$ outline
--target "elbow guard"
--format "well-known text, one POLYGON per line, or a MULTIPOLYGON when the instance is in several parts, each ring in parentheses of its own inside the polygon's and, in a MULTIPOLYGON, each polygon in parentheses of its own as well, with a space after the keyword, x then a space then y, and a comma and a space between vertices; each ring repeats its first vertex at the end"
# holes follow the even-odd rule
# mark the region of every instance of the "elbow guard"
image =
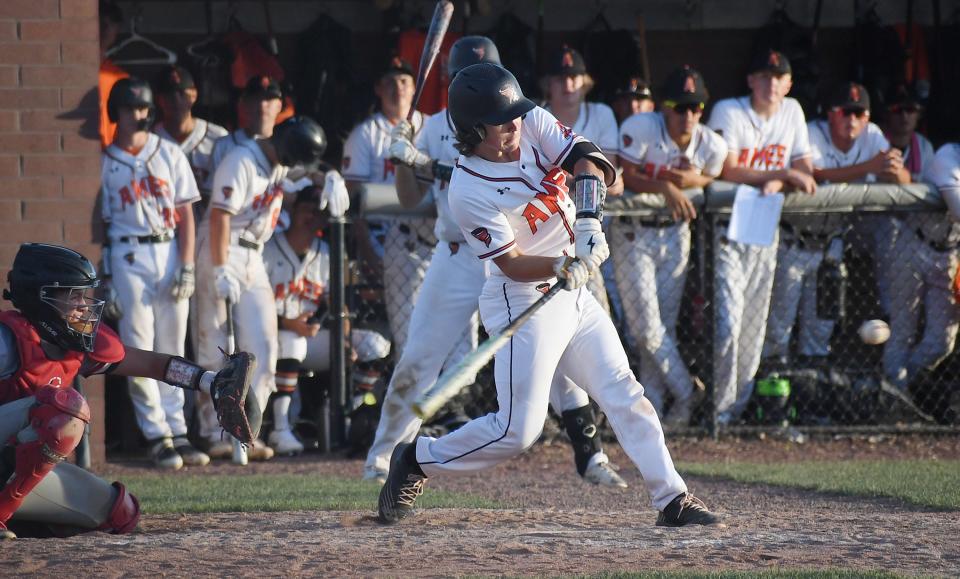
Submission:
POLYGON ((593 162, 596 166, 604 171, 604 181, 606 185, 611 185, 616 179, 616 170, 612 163, 607 159, 597 146, 588 141, 582 141, 575 144, 568 155, 561 164, 562 168, 569 173, 573 174, 578 161, 585 158, 593 162))

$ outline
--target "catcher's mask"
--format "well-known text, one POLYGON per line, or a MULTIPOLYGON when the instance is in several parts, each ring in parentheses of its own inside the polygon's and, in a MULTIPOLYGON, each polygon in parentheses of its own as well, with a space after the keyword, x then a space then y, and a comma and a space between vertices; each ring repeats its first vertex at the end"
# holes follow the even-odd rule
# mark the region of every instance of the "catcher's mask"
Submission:
POLYGON ((35 243, 22 244, 15 258, 13 267, 8 276, 10 289, 3 294, 34 326, 43 339, 68 350, 92 352, 99 327, 104 301, 93 297, 94 291, 100 284, 93 264, 81 254, 64 247, 35 243))

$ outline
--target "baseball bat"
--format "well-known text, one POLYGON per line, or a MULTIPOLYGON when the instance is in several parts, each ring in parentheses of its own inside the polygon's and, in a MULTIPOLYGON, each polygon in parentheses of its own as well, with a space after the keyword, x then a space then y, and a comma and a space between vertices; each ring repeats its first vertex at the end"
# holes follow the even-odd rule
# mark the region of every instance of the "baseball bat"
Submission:
POLYGON ((474 351, 466 356, 454 367, 440 376, 436 383, 417 398, 411 406, 414 413, 423 420, 429 419, 453 397, 472 381, 473 377, 518 330, 541 308, 566 286, 565 281, 560 281, 551 287, 544 295, 531 305, 515 319, 499 334, 490 337, 474 351))
POLYGON ((454 7, 450 0, 439 0, 436 5, 419 63, 413 100, 407 116, 407 121, 411 121, 422 93, 426 79, 439 52, 444 37, 451 20, 454 7))

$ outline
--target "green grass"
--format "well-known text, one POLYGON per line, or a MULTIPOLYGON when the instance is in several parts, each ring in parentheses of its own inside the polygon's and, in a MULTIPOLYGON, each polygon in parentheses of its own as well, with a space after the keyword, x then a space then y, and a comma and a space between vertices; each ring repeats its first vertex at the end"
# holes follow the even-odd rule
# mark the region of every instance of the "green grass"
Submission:
POLYGON ((884 571, 859 571, 838 569, 828 570, 811 570, 774 570, 752 571, 728 571, 708 573, 700 572, 666 571, 635 573, 602 574, 582 577, 618 579, 638 578, 651 579, 764 579, 770 578, 775 579, 858 579, 862 578, 879 579, 890 579, 902 576, 897 574, 884 571))
POLYGON ((906 460, 902 461, 828 461, 763 464, 735 462, 729 463, 678 463, 678 469, 687 474, 731 479, 739 482, 768 484, 873 497, 892 497, 917 505, 931 508, 960 510, 960 460, 906 460))
MULTIPOLYGON (((158 475, 125 475, 122 482, 137 496, 145 513, 154 514, 179 513, 239 512, 306 510, 375 510, 379 487, 377 483, 311 475, 180 476, 158 475)), ((418 506, 426 508, 452 507, 475 508, 503 508, 497 502, 471 495, 432 490, 418 500, 418 506)))

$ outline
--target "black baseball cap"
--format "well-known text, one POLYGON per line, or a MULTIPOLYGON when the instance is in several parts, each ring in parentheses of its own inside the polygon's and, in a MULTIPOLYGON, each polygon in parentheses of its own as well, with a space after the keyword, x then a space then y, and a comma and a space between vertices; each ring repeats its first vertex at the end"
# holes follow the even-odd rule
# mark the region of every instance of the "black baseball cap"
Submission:
POLYGON ((296 194, 294 205, 298 205, 302 203, 310 203, 314 205, 319 206, 321 190, 315 186, 311 185, 299 190, 296 194))
POLYGON ((648 83, 642 78, 638 76, 631 76, 625 84, 616 89, 614 93, 614 98, 629 96, 641 99, 654 99, 648 83))
POLYGON ((547 61, 546 74, 549 76, 561 76, 586 74, 587 70, 583 59, 579 52, 569 46, 565 45, 550 56, 547 61))
POLYGON ((158 76, 156 80, 156 89, 159 94, 169 94, 196 87, 194 79, 191 73, 184 67, 172 65, 163 69, 158 76))
POLYGON ((696 104, 705 104, 709 99, 709 94, 700 73, 689 65, 684 65, 669 74, 661 90, 661 95, 666 105, 670 106, 696 104))
POLYGON ((903 82, 898 82, 891 87, 884 96, 884 103, 888 108, 896 106, 901 107, 911 107, 919 109, 923 108, 923 100, 913 86, 903 82))
POLYGON ((759 72, 769 72, 774 75, 779 76, 787 74, 791 74, 792 70, 788 59, 783 53, 770 49, 757 53, 751 63, 748 73, 751 74, 759 72))
POLYGON ((827 104, 829 108, 852 109, 859 109, 865 111, 870 111, 870 98, 867 90, 863 85, 853 82, 846 82, 837 87, 832 93, 827 104))
POLYGON ((269 76, 265 75, 257 75, 250 78, 245 87, 242 93, 242 97, 247 98, 257 98, 263 100, 278 99, 282 100, 283 96, 282 90, 278 82, 269 76))
POLYGON ((405 60, 398 56, 394 56, 388 61, 387 65, 381 73, 379 78, 383 78, 389 75, 396 74, 404 74, 416 78, 416 76, 410 64, 405 60))

